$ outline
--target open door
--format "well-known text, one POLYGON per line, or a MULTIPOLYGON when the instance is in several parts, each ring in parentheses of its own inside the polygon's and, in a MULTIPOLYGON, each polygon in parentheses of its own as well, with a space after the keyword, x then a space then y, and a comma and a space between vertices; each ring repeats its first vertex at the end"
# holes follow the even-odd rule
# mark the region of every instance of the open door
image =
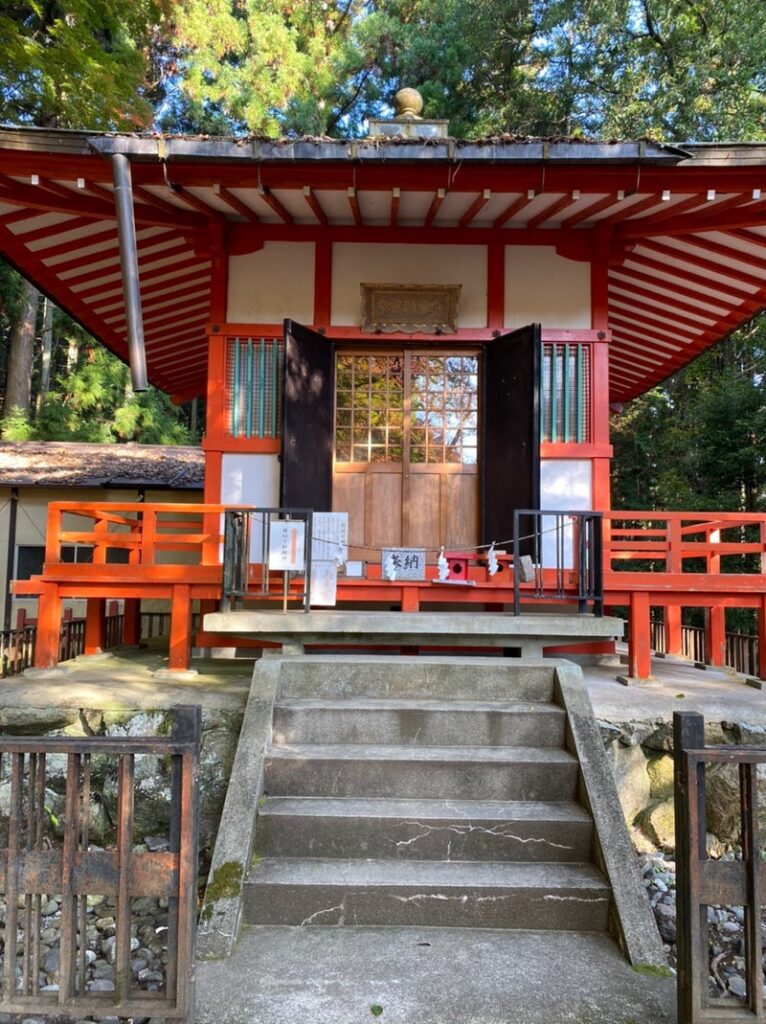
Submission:
POLYGON ((503 542, 513 537, 513 509, 538 509, 540 500, 540 385, 541 329, 540 324, 533 324, 500 337, 486 344, 483 381, 482 424, 482 543, 503 542))
POLYGON ((285 351, 285 366, 280 503, 283 508, 310 508, 316 511, 330 511, 332 507, 332 481, 334 416, 334 343, 318 333, 287 319, 284 325, 285 351))

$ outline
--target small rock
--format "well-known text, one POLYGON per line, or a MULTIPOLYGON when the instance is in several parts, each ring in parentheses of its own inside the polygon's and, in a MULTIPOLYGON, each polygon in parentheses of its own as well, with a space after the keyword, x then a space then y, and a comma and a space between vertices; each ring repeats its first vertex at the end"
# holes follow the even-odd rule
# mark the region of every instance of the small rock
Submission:
POLYGON ((53 899, 46 901, 41 911, 43 917, 49 917, 59 912, 59 905, 57 901, 53 899))
POLYGON ((150 852, 164 852, 168 851, 170 846, 169 841, 166 837, 160 836, 144 836, 144 843, 150 852))
POLYGON ((676 911, 675 906, 673 906, 662 903, 657 905, 654 909, 655 916, 661 937, 667 942, 672 943, 676 941, 676 911))
POLYGON ((720 931, 730 935, 734 935, 739 933, 742 927, 735 921, 731 921, 727 920, 722 922, 720 925, 720 931))
POLYGON ((92 991, 97 991, 110 992, 115 990, 115 986, 113 981, 105 979, 98 979, 91 982, 88 987, 92 991))
POLYGON ((728 981, 728 989, 736 998, 746 998, 746 985, 744 979, 737 975, 733 975, 728 981))

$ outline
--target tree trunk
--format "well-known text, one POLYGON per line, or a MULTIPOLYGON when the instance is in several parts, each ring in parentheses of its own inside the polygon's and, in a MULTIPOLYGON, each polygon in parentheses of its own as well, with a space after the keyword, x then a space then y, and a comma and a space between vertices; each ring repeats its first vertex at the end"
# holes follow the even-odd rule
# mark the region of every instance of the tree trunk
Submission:
POLYGON ((8 415, 16 408, 28 414, 30 409, 31 383, 39 292, 32 284, 23 280, 21 308, 18 317, 11 330, 5 398, 3 410, 4 417, 8 415))
POLYGON ((50 387, 50 378, 53 343, 53 305, 47 298, 44 302, 43 337, 40 382, 36 403, 36 410, 38 414, 50 387))

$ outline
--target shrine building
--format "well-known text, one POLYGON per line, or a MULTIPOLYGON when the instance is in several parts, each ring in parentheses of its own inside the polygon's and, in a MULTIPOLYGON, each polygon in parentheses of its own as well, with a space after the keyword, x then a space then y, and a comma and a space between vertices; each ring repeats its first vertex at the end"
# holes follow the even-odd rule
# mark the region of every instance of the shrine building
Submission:
MULTIPOLYGON (((766 525, 758 515, 611 512, 609 414, 681 368, 766 307, 766 145, 549 140, 504 136, 472 142, 448 137, 446 123, 420 118, 417 94, 404 89, 397 118, 372 122, 364 140, 216 138, 18 128, 0 129, 0 255, 130 366, 137 390, 151 382, 179 402, 206 399, 204 504, 195 507, 201 525, 172 544, 159 527, 136 536, 135 512, 82 507, 92 525, 75 527, 72 507, 52 507, 44 572, 19 589, 40 595, 40 628, 54 630, 63 597, 75 595, 92 601, 92 637, 98 640, 99 601, 167 597, 178 617, 171 640, 171 664, 182 667, 188 659, 190 602, 211 611, 220 597, 220 514, 225 505, 348 512, 350 558, 370 566, 363 579, 339 582, 338 600, 356 608, 367 601, 413 609, 433 598, 380 578, 379 563, 384 548, 426 549, 431 572, 440 548, 478 556, 494 541, 500 549, 512 543, 514 509, 596 512, 604 514, 603 601, 631 609, 631 674, 648 675, 650 607, 664 608, 668 650, 678 646, 681 607, 706 607, 711 660, 720 660, 725 606, 756 607, 764 634, 766 576, 726 572, 727 555, 766 551, 766 525), (57 552, 71 534, 106 537, 111 520, 130 532, 128 565, 62 565, 57 552), (167 558, 153 555, 165 536, 165 548, 196 546, 198 566, 175 579, 167 558), (708 572, 691 594, 686 562, 706 557, 708 572), (621 573, 621 560, 648 564, 621 573)), ((481 589, 488 581, 479 562, 470 568, 481 586, 465 600, 501 609, 509 595, 481 589)), ((43 639, 37 663, 56 660, 43 639)))

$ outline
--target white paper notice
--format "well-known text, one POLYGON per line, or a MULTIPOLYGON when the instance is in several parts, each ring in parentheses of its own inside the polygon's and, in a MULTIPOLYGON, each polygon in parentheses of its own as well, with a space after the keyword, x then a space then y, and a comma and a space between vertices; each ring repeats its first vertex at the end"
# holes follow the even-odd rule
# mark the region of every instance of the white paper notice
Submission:
POLYGON ((337 564, 334 560, 312 560, 311 570, 310 605, 314 606, 335 607, 337 597, 337 564))
POLYGON ((268 565, 270 570, 287 571, 303 571, 305 567, 304 553, 305 545, 305 521, 272 520, 270 524, 268 565))
POLYGON ((345 563, 348 559, 348 513, 342 512, 314 512, 312 523, 312 563, 319 561, 335 561, 339 564, 345 563))

